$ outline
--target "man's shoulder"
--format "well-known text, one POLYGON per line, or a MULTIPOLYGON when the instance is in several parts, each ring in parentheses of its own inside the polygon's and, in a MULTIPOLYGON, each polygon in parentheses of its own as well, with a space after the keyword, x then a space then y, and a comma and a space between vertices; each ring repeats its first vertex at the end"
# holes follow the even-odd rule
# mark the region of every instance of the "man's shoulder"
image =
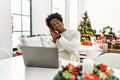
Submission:
POLYGON ((79 33, 79 31, 71 30, 66 30, 70 33, 74 33, 77 34, 79 33))

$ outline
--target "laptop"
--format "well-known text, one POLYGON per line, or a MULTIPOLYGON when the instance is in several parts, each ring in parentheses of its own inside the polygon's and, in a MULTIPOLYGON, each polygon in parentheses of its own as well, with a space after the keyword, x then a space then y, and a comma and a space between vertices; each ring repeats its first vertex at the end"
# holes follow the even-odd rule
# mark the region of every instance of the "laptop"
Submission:
POLYGON ((26 67, 35 67, 50 68, 58 68, 59 66, 58 53, 58 49, 56 48, 43 47, 39 47, 27 46, 21 46, 21 48, 23 55, 24 62, 26 67))

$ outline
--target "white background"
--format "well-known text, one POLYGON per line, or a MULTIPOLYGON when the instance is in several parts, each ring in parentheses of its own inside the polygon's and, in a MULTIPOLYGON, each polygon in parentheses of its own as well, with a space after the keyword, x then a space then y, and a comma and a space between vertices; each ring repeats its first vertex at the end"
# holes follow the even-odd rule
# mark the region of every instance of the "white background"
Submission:
POLYGON ((10 52, 12 55, 12 33, 11 20, 10 6, 10 0, 0 0, 0 48, 3 48, 10 52))

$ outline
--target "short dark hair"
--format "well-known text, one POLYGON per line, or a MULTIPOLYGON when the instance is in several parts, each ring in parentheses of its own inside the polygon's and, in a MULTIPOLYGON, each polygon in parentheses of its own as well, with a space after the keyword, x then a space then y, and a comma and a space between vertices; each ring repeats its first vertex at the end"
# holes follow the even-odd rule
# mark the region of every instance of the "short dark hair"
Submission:
POLYGON ((59 21, 63 23, 63 20, 60 14, 58 13, 53 13, 47 16, 49 17, 46 18, 46 22, 47 26, 52 28, 51 24, 50 26, 50 21, 53 19, 57 18, 59 21))

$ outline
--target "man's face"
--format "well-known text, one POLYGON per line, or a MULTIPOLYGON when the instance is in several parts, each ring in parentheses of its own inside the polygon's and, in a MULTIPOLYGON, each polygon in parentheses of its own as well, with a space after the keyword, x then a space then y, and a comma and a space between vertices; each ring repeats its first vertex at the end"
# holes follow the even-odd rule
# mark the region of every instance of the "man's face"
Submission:
POLYGON ((64 30, 63 23, 56 18, 54 20, 53 18, 50 22, 50 24, 54 30, 58 31, 60 33, 64 30))

